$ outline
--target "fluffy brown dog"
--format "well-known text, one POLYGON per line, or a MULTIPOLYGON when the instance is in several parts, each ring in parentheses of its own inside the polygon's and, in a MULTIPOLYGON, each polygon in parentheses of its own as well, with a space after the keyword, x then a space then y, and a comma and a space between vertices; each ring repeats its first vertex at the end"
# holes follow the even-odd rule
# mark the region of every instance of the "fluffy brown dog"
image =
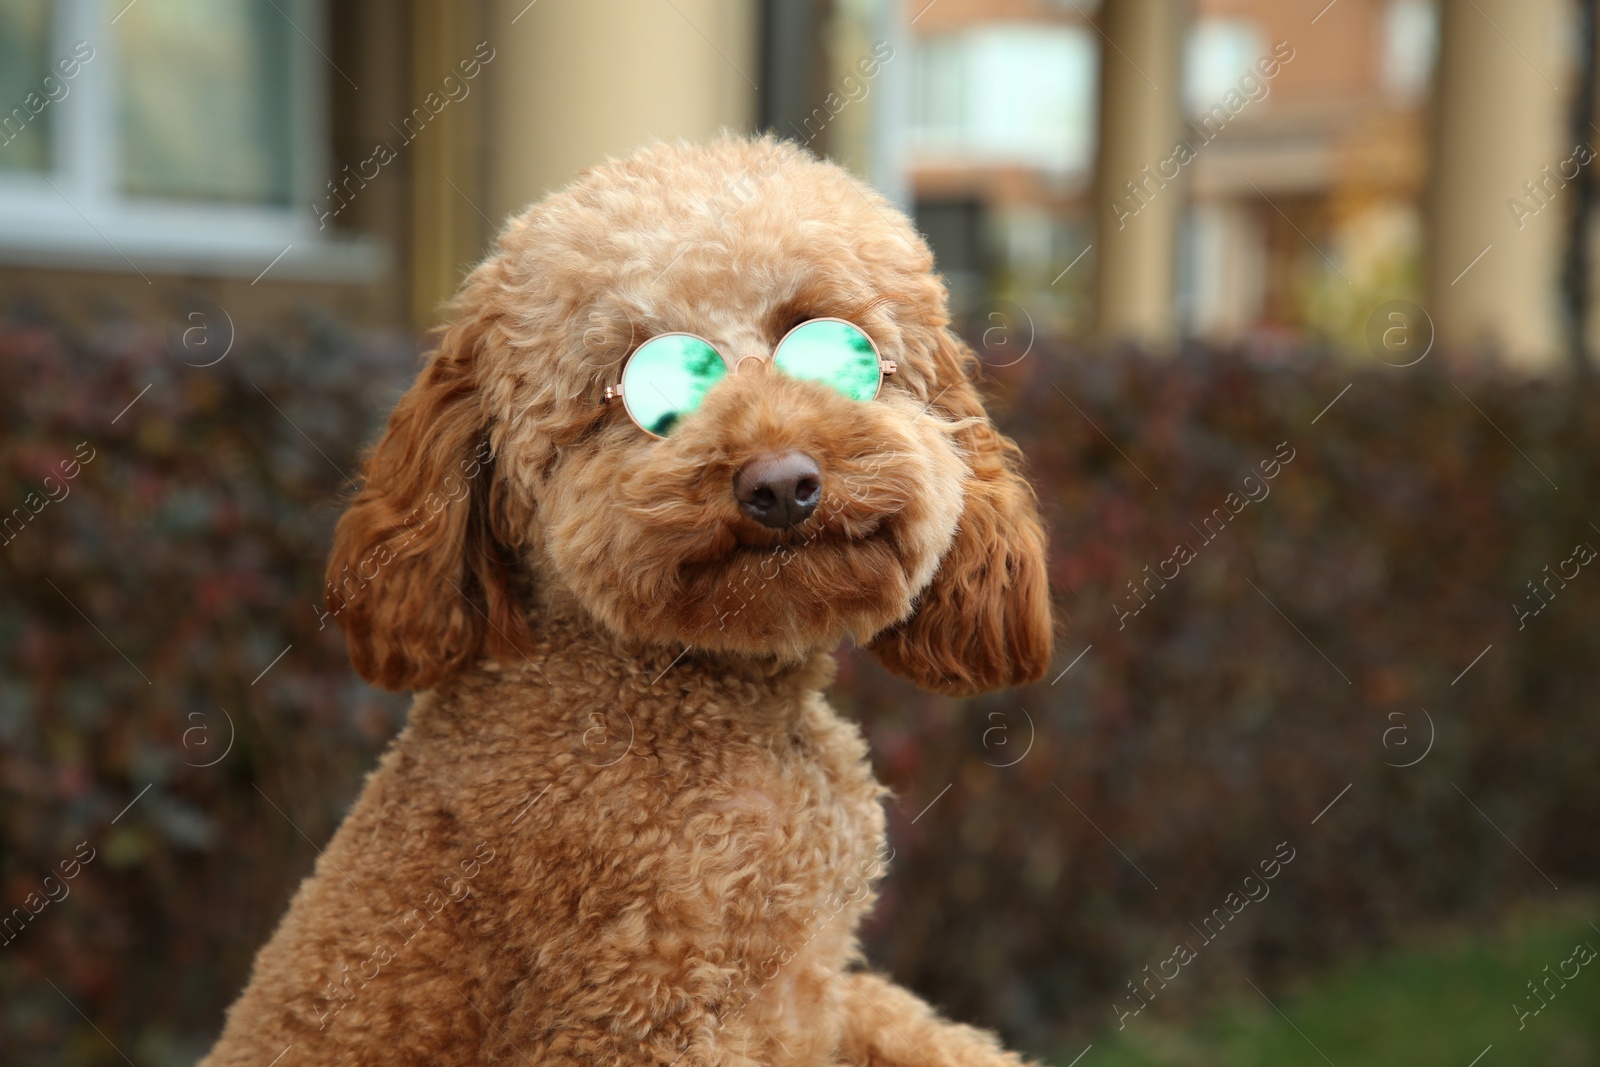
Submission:
POLYGON ((969 377, 975 360, 954 336, 928 250, 900 211, 839 169, 782 142, 725 139, 709 147, 663 146, 594 169, 508 224, 494 253, 466 279, 450 326, 365 465, 365 484, 337 528, 326 597, 359 671, 376 685, 418 691, 409 719, 263 950, 206 1066, 349 1064, 1016 1065, 988 1034, 940 1019, 917 997, 860 967, 856 932, 887 858, 884 814, 860 734, 822 701, 837 644, 852 635, 895 671, 933 689, 960 694, 1036 679, 1046 668, 1052 640, 1042 530, 1013 445, 991 426, 969 377), (667 331, 695 332, 740 365, 664 438, 649 436, 603 394, 641 341, 667 331), (856 322, 899 369, 868 402, 774 371, 768 356, 790 326, 825 315, 856 322), (821 502, 802 521, 776 527, 754 520, 734 491, 765 460, 797 453, 814 462, 821 502))

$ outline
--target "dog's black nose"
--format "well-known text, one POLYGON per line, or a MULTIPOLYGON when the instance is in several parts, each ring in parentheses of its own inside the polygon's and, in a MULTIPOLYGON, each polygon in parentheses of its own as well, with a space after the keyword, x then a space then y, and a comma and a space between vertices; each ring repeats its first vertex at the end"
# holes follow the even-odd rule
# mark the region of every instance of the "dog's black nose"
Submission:
POLYGON ((801 451, 788 451, 758 455, 737 471, 733 479, 734 494, 746 514, 766 526, 779 529, 801 523, 814 512, 821 496, 821 472, 815 460, 801 451))

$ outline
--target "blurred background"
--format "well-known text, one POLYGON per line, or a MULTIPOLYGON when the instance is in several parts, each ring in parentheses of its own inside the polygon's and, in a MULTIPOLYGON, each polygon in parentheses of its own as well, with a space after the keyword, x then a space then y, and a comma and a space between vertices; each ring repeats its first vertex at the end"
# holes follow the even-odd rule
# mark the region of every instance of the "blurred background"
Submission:
POLYGON ((1023 446, 1052 529, 1059 661, 1039 685, 962 703, 916 693, 846 649, 834 700, 864 724, 891 801, 895 864, 867 938, 870 958, 958 1018, 988 1025, 1041 1061, 1069 1066, 1600 1063, 1600 643, 1596 628, 1600 416, 1595 389, 1596 2, 1581 0, 0 0, 0 928, 0 1063, 190 1065, 206 1050, 266 935, 405 713, 406 702, 361 684, 318 606, 330 531, 367 443, 412 375, 445 300, 509 213, 644 140, 767 130, 839 161, 905 207, 931 244, 1003 425, 1023 446))

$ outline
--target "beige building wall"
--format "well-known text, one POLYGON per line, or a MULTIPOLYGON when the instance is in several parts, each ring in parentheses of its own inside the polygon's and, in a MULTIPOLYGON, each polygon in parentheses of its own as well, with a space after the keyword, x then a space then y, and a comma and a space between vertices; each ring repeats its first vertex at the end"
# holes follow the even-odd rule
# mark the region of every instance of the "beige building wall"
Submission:
POLYGON ((757 4, 752 0, 545 0, 492 0, 489 21, 497 55, 488 118, 487 213, 497 221, 574 178, 582 169, 654 138, 705 140, 726 126, 745 131, 754 126, 757 96, 757 4))

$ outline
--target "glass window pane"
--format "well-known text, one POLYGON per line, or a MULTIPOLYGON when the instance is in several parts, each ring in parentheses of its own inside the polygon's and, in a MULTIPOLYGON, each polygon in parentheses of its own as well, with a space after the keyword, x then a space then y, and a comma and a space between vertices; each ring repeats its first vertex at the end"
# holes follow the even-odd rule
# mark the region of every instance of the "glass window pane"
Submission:
POLYGON ((293 161, 290 50, 296 43, 296 31, 270 0, 144 0, 128 8, 117 24, 120 72, 122 189, 129 195, 287 205, 292 193, 293 161))
POLYGON ((1085 174, 1092 160, 1099 41, 1091 30, 1077 26, 1001 22, 983 24, 927 38, 914 55, 913 149, 931 162, 1008 163, 1038 167, 1059 176, 1085 174))
POLYGON ((0 115, 0 171, 44 171, 50 166, 50 132, 53 108, 71 92, 71 85, 50 68, 50 0, 0 0, 0 108, 6 109, 0 115))
POLYGON ((1203 17, 1192 26, 1187 37, 1184 73, 1184 100, 1190 114, 1202 115, 1220 104, 1230 91, 1238 91, 1241 77, 1252 71, 1254 63, 1266 50, 1265 38, 1255 23, 1247 19, 1203 17))

